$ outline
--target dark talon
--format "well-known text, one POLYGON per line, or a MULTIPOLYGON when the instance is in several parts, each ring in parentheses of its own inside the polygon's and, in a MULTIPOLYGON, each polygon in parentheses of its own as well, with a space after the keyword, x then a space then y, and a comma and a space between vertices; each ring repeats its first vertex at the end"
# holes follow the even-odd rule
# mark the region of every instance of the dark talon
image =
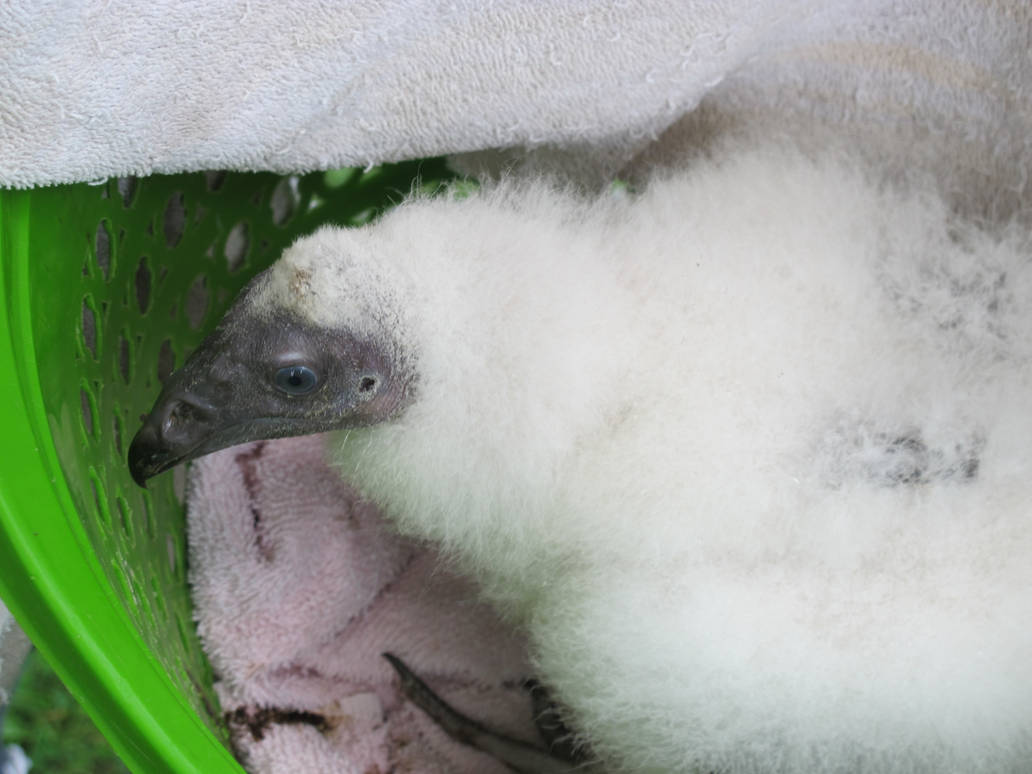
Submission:
POLYGON ((399 676, 402 690, 408 699, 423 711, 450 736, 460 742, 491 755, 520 774, 571 774, 575 772, 600 772, 594 764, 574 765, 560 760, 532 745, 494 733, 475 721, 461 714, 440 698, 395 655, 385 652, 383 656, 392 666, 399 676))

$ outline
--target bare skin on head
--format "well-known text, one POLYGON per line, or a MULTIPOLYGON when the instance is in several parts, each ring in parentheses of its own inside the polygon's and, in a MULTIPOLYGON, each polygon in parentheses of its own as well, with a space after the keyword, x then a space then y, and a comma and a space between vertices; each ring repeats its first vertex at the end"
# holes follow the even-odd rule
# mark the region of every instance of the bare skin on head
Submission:
POLYGON ((248 301, 264 275, 260 275, 244 292, 216 330, 166 382, 159 398, 130 445, 128 459, 131 473, 138 484, 178 464, 245 441, 297 436, 378 423, 396 414, 405 401, 410 380, 388 359, 380 342, 358 339, 348 331, 329 330, 308 323, 295 314, 280 309, 254 313, 248 301))

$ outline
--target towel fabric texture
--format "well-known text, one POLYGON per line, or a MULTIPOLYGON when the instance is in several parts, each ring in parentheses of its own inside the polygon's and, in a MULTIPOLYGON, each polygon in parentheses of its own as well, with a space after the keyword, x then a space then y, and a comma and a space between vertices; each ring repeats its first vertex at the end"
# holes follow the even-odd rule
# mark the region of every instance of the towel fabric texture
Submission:
POLYGON ((410 771, 428 774, 504 774, 509 770, 488 756, 452 740, 402 695, 396 674, 381 654, 386 650, 398 655, 437 693, 459 711, 510 737, 540 744, 526 681, 530 676, 522 641, 476 598, 472 585, 450 573, 432 550, 393 535, 373 506, 359 500, 324 461, 320 435, 238 446, 196 461, 192 470, 188 504, 191 581, 200 636, 217 675, 216 686, 240 756, 252 774, 327 772, 363 774, 410 771))
MULTIPOLYGON (((12 0, 0 6, 0 186, 30 186, 135 174, 213 169, 302 171, 441 154, 463 154, 464 169, 492 162, 605 176, 617 170, 704 101, 709 128, 747 125, 762 133, 790 132, 807 143, 824 132, 875 154, 906 148, 905 167, 963 169, 948 180, 992 180, 1011 194, 1027 193, 1030 184, 1023 165, 1032 144, 1032 8, 1022 0, 913 0, 654 0, 538 2, 534 0, 388 0, 341 3, 282 0, 185 0, 176 4, 123 0, 12 0), (482 151, 513 148, 499 160, 482 151)), ((697 115, 686 134, 697 142, 697 115)))

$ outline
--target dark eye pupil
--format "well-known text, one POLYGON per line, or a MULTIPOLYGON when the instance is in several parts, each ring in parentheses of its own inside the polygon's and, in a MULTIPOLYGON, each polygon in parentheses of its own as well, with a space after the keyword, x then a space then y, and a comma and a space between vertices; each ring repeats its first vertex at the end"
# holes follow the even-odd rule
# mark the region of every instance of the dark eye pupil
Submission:
POLYGON ((318 379, 314 371, 309 367, 302 365, 295 365, 281 368, 276 372, 274 380, 276 387, 289 394, 298 395, 308 393, 317 386, 318 379))

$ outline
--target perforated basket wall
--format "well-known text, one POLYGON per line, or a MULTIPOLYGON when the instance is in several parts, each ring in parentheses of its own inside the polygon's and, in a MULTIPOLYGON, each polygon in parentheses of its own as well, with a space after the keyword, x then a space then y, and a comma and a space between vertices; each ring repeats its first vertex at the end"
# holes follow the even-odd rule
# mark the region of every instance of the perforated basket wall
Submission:
POLYGON ((0 313, 7 324, 0 334, 2 452, 0 456, 0 594, 130 767, 137 772, 240 772, 229 751, 207 664, 195 635, 186 580, 182 470, 162 475, 145 491, 133 485, 124 461, 128 442, 160 389, 160 381, 188 355, 250 276, 273 261, 292 240, 326 222, 358 225, 410 191, 416 177, 433 186, 447 175, 441 161, 385 166, 363 174, 353 170, 284 178, 268 174, 204 174, 111 180, 99 185, 74 185, 24 191, 0 191, 0 313))

